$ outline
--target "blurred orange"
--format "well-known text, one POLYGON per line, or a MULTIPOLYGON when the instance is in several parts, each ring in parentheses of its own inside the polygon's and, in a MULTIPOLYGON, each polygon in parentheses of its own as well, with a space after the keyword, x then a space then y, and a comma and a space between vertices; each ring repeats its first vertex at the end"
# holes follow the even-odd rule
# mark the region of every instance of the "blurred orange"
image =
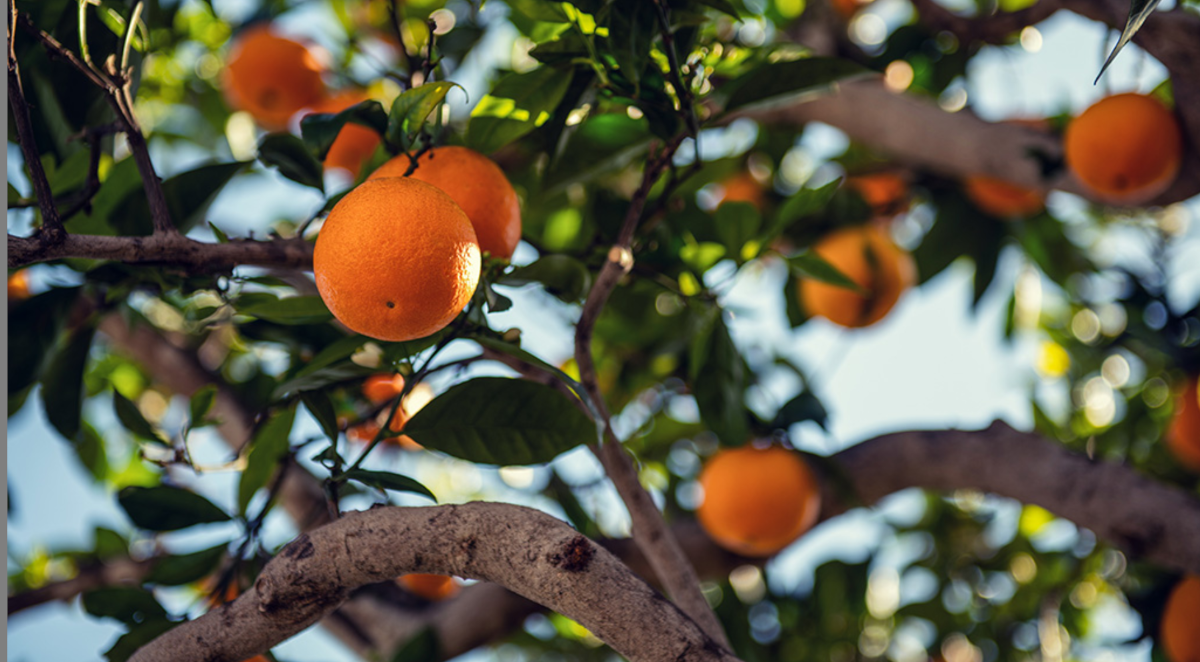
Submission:
POLYGON ((727 202, 745 202, 750 204, 760 211, 764 208, 764 187, 748 172, 740 172, 720 182, 720 186, 722 191, 718 206, 727 202))
POLYGON ((1193 471, 1200 472, 1200 396, 1198 392, 1196 376, 1189 376, 1185 381, 1184 387, 1176 399, 1174 413, 1165 440, 1167 447, 1180 462, 1193 471))
POLYGON ((848 177, 845 183, 846 187, 857 192, 870 207, 875 216, 890 217, 907 210, 910 204, 908 184, 904 178, 894 172, 880 172, 880 173, 861 175, 848 177))
POLYGON ((27 272, 23 270, 11 274, 8 278, 8 285, 7 294, 9 302, 13 303, 27 299, 31 294, 29 277, 27 272))
MULTIPOLYGON (((347 122, 342 128, 326 156, 324 163, 326 169, 340 169, 349 173, 353 178, 357 178, 363 165, 373 154, 381 142, 380 136, 373 130, 355 123, 347 122)), ((342 91, 314 105, 304 114, 319 113, 337 113, 369 99, 368 95, 361 91, 342 91)))
POLYGON ((1200 576, 1191 575, 1186 577, 1175 586, 1167 600, 1160 625, 1160 641, 1170 662, 1195 662, 1200 659, 1200 576))
POLYGON ((872 325, 884 318, 916 280, 915 266, 910 255, 894 244, 883 229, 875 225, 864 225, 836 230, 817 242, 812 250, 845 275, 861 288, 861 292, 808 278, 798 279, 797 287, 800 304, 809 315, 826 318, 838 325, 850 328, 859 328, 872 325))
POLYGON ((390 374, 382 373, 369 376, 365 381, 362 388, 363 395, 373 404, 377 405, 393 399, 402 393, 405 383, 404 377, 399 373, 390 374))
POLYGON ((397 579, 398 584, 410 592, 431 601, 440 601, 453 596, 458 592, 459 586, 451 576, 431 574, 406 574, 397 579))
POLYGON ((303 44, 275 34, 269 25, 261 24, 247 28, 235 36, 226 65, 221 74, 221 88, 230 107, 248 112, 263 127, 272 131, 286 130, 289 119, 297 112, 320 101, 327 92, 322 76, 324 67, 315 53, 303 44))

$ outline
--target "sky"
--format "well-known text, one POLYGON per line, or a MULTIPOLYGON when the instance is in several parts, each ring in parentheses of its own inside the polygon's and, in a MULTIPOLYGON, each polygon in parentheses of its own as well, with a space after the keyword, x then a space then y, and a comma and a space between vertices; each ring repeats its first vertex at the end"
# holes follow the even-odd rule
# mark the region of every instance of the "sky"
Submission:
MULTIPOLYGON (((910 291, 881 325, 849 332, 819 319, 790 331, 783 316, 782 269, 778 264, 747 267, 733 281, 721 302, 739 312, 730 325, 740 348, 764 342, 783 348, 813 375, 813 386, 832 414, 828 435, 811 426, 799 426, 793 440, 803 449, 826 454, 883 432, 916 428, 980 428, 1000 417, 1019 428, 1030 425, 1028 397, 1039 338, 1026 336, 1006 342, 1001 333, 1008 296, 1023 265, 1018 253, 1005 253, 997 280, 974 314, 970 310, 972 268, 960 262, 919 289, 910 291)), ((1107 32, 1092 22, 1062 13, 1043 23, 1023 46, 988 48, 973 60, 965 88, 969 106, 986 119, 1077 111, 1109 92, 1148 91, 1166 75, 1162 67, 1131 45, 1119 57, 1099 87, 1090 84, 1100 64, 1107 32)), ((9 482, 15 508, 8 525, 10 555, 24 555, 37 547, 57 549, 90 545, 93 526, 131 530, 111 495, 94 485, 84 474, 65 443, 48 426, 34 395, 9 424, 9 482)), ((30 662, 97 659, 121 631, 116 626, 87 617, 76 603, 44 606, 13 618, 9 624, 8 659, 30 662)), ((914 498, 901 493, 880 509, 852 514, 818 527, 771 562, 773 590, 803 589, 817 564, 831 558, 858 558, 882 536, 881 517, 912 513, 914 498)), ((231 234, 262 226, 263 219, 307 217, 321 201, 317 196, 270 173, 234 181, 212 205, 209 217, 231 234)), ((429 485, 442 498, 453 501, 484 495, 549 508, 520 486, 544 480, 545 470, 504 473, 459 462, 410 455, 385 459, 429 485)), ((515 310, 495 317, 496 326, 521 326, 525 347, 555 363, 571 352, 567 331, 578 309, 546 303, 542 296, 525 290, 514 292, 515 310)), ((319 628, 313 628, 274 649, 280 659, 301 662, 354 659, 319 628)), ((839 131, 826 127, 810 132, 802 147, 815 159, 835 154, 846 144, 839 131)), ((628 523, 611 489, 603 487, 592 495, 606 529, 618 534, 628 523)), ((593 459, 577 450, 555 462, 568 477, 581 482, 600 475, 593 459)), ((1200 261, 1180 259, 1175 274, 1184 297, 1200 293, 1200 261)), ((908 5, 904 0, 879 0, 866 12, 889 25, 905 19, 908 5)), ((202 489, 223 504, 231 500, 232 475, 204 476, 202 489)), ((503 62, 511 55, 511 28, 489 36, 491 62, 503 62)), ((473 65, 462 79, 474 101, 481 98, 487 67, 473 65)), ((195 546, 230 535, 230 528, 212 527, 174 542, 195 546)), ((767 385, 760 397, 782 403, 797 385, 778 380, 767 385)), ((155 153, 157 162, 181 170, 200 155, 155 153)), ((1050 199, 1052 210, 1069 215, 1079 204, 1063 193, 1050 199)), ((292 16, 295 30, 320 30, 319 16, 292 16)), ((294 534, 285 523, 268 530, 267 539, 280 545, 294 534)), ((522 244, 513 260, 517 264, 534 259, 534 250, 522 244)), ((1125 651, 1120 657, 1141 662, 1149 658, 1145 648, 1125 651)), ((1183 248, 1195 255, 1198 233, 1189 231, 1183 248)), ((293 437, 311 433, 315 423, 304 417, 293 437)), ((1112 622, 1126 628, 1137 626, 1117 614, 1112 622)), ((218 7, 236 13, 238 2, 217 3, 218 7)), ((1200 213, 1200 202, 1188 206, 1193 221, 1200 213)), ((16 157, 11 144, 7 155, 11 173, 16 157)), ((107 410, 100 406, 95 412, 104 426, 107 410)), ((10 231, 23 225, 10 213, 10 231)), ((489 659, 485 653, 474 653, 469 659, 489 659)))

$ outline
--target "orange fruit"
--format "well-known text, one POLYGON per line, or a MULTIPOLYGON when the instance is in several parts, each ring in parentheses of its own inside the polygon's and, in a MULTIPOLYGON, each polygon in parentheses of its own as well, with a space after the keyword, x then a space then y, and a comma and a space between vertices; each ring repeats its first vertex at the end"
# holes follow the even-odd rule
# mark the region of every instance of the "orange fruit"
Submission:
POLYGON ((1200 472, 1200 398, 1197 387, 1197 377, 1189 376, 1182 391, 1176 400, 1174 413, 1165 438, 1166 444, 1169 449, 1181 463, 1195 471, 1200 472))
POLYGON ((22 270, 11 274, 8 278, 8 283, 7 294, 9 302, 13 303, 27 299, 31 294, 29 278, 27 272, 22 270))
POLYGON ((1200 616, 1200 576, 1192 575, 1186 577, 1175 586, 1167 600, 1160 625, 1160 641, 1170 662, 1197 662, 1200 658, 1200 616))
POLYGON ((898 301, 903 292, 912 286, 916 280, 915 266, 910 255, 895 245, 882 228, 872 225, 865 225, 836 230, 825 237, 812 248, 816 253, 858 285, 864 292, 860 292, 808 278, 798 279, 798 293, 801 304, 810 315, 825 318, 843 327, 858 328, 870 326, 885 317, 898 301))
POLYGON ((431 574, 407 574, 398 578, 397 582, 404 588, 410 592, 431 601, 443 600, 452 596, 459 590, 459 586, 451 576, 431 574))
MULTIPOLYGON (((489 158, 473 150, 458 145, 432 148, 418 159, 419 166, 410 177, 433 185, 447 193, 465 212, 477 234, 480 250, 498 258, 510 259, 520 239, 522 228, 519 201, 515 191, 502 170, 489 158)), ((369 176, 368 180, 389 177, 402 177, 411 164, 407 155, 399 155, 386 163, 369 176)))
POLYGON ((313 258, 313 270, 319 293, 334 316, 351 330, 380 340, 403 341, 425 337, 447 326, 463 309, 474 292, 480 276, 481 262, 478 242, 466 214, 441 189, 411 178, 383 178, 365 182, 345 195, 330 212, 317 238, 313 258))
POLYGON ((907 210, 909 205, 908 190, 908 185, 905 179, 895 173, 887 172, 848 177, 845 184, 849 189, 856 191, 871 208, 874 215, 890 217, 907 210))
POLYGON ((965 193, 974 205, 981 210, 998 218, 1027 217, 1039 213, 1044 207, 1044 197, 1039 191, 1015 185, 993 177, 978 175, 965 177, 964 184, 965 193))
POLYGON ((1108 97, 1097 102, 1069 123, 1064 136, 1065 162, 1075 177, 1099 199, 1112 204, 1135 205, 1147 202, 1167 189, 1177 176, 1182 162, 1183 145, 1180 127, 1175 115, 1157 99, 1151 96, 1129 93, 1108 97))
POLYGON ((856 13, 863 7, 871 2, 871 0, 831 0, 834 9, 847 21, 853 18, 856 13))
POLYGON ((369 376, 365 381, 362 388, 363 395, 373 404, 377 405, 393 399, 402 393, 405 383, 404 376, 398 373, 394 374, 383 373, 369 376))
POLYGON ((264 128, 274 131, 285 130, 290 118, 299 111, 322 100, 326 94, 326 87, 322 78, 324 67, 315 53, 302 43, 276 35, 268 25, 261 24, 246 29, 235 37, 226 66, 222 71, 222 90, 229 105, 234 109, 248 112, 264 128))
MULTIPOLYGON (((349 173, 353 178, 357 178, 362 166, 374 153, 381 142, 380 136, 373 130, 355 123, 347 122, 343 127, 327 153, 324 163, 326 169, 340 169, 349 173)), ((338 113, 370 98, 362 91, 344 91, 319 102, 310 108, 305 114, 318 113, 338 113)))
POLYGON ((761 211, 764 205, 764 188, 749 172, 740 172, 720 182, 721 194, 718 206, 727 202, 745 202, 751 204, 757 209, 761 211))
POLYGON ((783 549, 815 524, 820 508, 820 496, 817 481, 799 455, 782 447, 757 448, 748 445, 740 448, 722 450, 707 461, 699 477, 705 496, 697 512, 698 521, 710 537, 721 547, 745 556, 770 556, 783 549))

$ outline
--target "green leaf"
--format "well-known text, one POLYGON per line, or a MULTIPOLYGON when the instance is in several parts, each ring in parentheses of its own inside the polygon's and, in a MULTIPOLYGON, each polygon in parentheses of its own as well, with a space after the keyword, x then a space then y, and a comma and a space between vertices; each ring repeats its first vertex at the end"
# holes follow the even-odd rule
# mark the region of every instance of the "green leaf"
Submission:
POLYGON ((179 555, 168 555, 159 559, 145 578, 145 582, 166 586, 178 586, 197 581, 212 574, 218 567, 226 553, 228 543, 221 544, 192 553, 179 555))
POLYGON ((819 255, 813 251, 805 251, 786 259, 790 268, 798 277, 808 278, 858 292, 863 291, 855 282, 819 255))
POLYGON ((436 662, 442 659, 439 642, 435 631, 429 626, 420 631, 405 643, 391 658, 391 662, 436 662))
POLYGON ((54 428, 66 439, 75 441, 80 431, 84 393, 83 378, 95 328, 87 323, 71 332, 64 347, 52 359, 43 378, 41 397, 47 418, 54 428))
POLYGON ((236 306, 238 313, 256 317, 280 324, 294 325, 317 324, 329 321, 333 317, 320 296, 298 296, 264 301, 252 301, 247 304, 240 298, 236 306))
POLYGON ((21 302, 10 308, 8 324, 10 348, 20 348, 20 351, 9 351, 8 356, 8 394, 12 396, 30 387, 40 379, 46 360, 47 354, 57 341, 68 314, 79 296, 80 288, 54 288, 48 291, 21 302))
POLYGON ((73 448, 80 462, 93 478, 98 482, 104 481, 108 475, 109 466, 104 441, 96 429, 85 421, 81 421, 80 432, 76 438, 73 448))
POLYGON ((429 115, 443 102, 449 91, 455 87, 463 88, 455 83, 442 81, 425 84, 400 94, 393 103, 389 112, 385 137, 388 143, 408 147, 422 129, 429 115))
POLYGON ((1142 26, 1147 18, 1154 12, 1160 0, 1130 0, 1130 9, 1125 26, 1117 42, 1102 66, 1094 82, 1096 84, 1117 55, 1132 38, 1142 26))
POLYGON ((428 497, 436 503, 437 499, 425 486, 412 478, 394 473, 359 469, 351 469, 344 474, 347 478, 378 489, 409 492, 428 497))
POLYGON ((315 158, 301 139, 293 135, 285 133, 272 133, 265 136, 259 144, 258 159, 265 165, 277 167, 281 175, 300 184, 324 191, 323 164, 315 158))
POLYGON ((773 428, 785 430, 794 424, 807 421, 813 421, 823 429, 827 429, 828 413, 821 401, 809 391, 802 391, 782 406, 777 413, 772 425, 773 428))
POLYGON ((108 662, 125 662, 139 649, 180 623, 160 619, 146 622, 130 628, 129 632, 119 637, 113 645, 104 655, 108 662))
POLYGON ((99 559, 105 559, 128 555, 128 540, 116 531, 102 527, 95 527, 93 551, 94 556, 99 559))
POLYGON ((736 20, 740 18, 737 9, 730 0, 695 0, 698 4, 710 7, 722 12, 736 20))
POLYGON ((118 419, 125 428, 139 438, 165 445, 167 444, 155 429, 144 417, 136 405, 114 389, 113 394, 113 400, 114 410, 118 419))
POLYGON ((8 184, 8 194, 7 198, 9 207, 16 203, 22 201, 22 197, 17 189, 16 189, 10 181, 8 184))
POLYGON ((191 397, 189 403, 189 409, 190 425, 194 427, 203 420, 211 410, 216 398, 218 392, 216 386, 212 384, 207 384, 196 391, 191 397))
POLYGON ((203 496, 181 488, 160 485, 152 487, 130 486, 123 488, 118 494, 118 503, 138 528, 154 531, 173 531, 201 524, 230 521, 230 516, 203 496))
POLYGON ((333 403, 326 391, 305 391, 300 394, 301 400, 310 413, 317 421, 330 440, 336 443, 339 432, 333 403))
POLYGON ((238 488, 238 512, 244 514, 253 496, 260 488, 265 487, 281 461, 287 455, 289 448, 289 437, 294 421, 295 405, 278 411, 259 429, 252 440, 247 458, 246 467, 240 477, 238 488))
MULTIPOLYGON (((164 181, 162 187, 172 222, 182 232, 188 232, 203 218, 209 204, 229 181, 250 163, 238 161, 205 165, 179 174, 164 181)), ((135 190, 113 212, 114 218, 121 218, 123 224, 142 230, 152 227, 152 218, 144 190, 140 188, 135 190)))
POLYGON ((316 155, 319 160, 324 161, 329 150, 346 123, 351 122, 371 129, 383 136, 388 129, 388 115, 378 101, 366 100, 335 114, 314 113, 304 116, 300 122, 301 133, 304 143, 312 154, 316 155))
POLYGON ((288 380, 277 386, 271 394, 271 400, 279 400, 290 394, 321 389, 332 384, 359 379, 378 371, 378 368, 369 368, 350 363, 339 364, 322 368, 288 380))
POLYGON ((135 625, 146 621, 166 619, 167 613, 150 591, 141 588, 118 586, 111 586, 96 589, 82 593, 81 600, 84 610, 91 615, 101 618, 111 618, 130 625, 135 625))
POLYGON ((720 309, 714 306, 701 324, 708 328, 706 341, 692 348, 693 360, 701 366, 691 378, 693 394, 700 412, 701 422, 716 435, 723 445, 735 447, 743 445, 748 439, 750 434, 749 423, 744 404, 745 378, 745 366, 722 318, 720 309))
POLYGON ((210 221, 209 226, 215 237, 218 243, 229 243, 229 238, 227 234, 210 221))
POLYGON ((523 136, 545 123, 564 96, 569 86, 572 76, 572 70, 557 67, 543 66, 529 72, 509 74, 498 83, 491 93, 484 97, 473 111, 467 129, 467 144, 475 150, 485 153, 490 153, 523 136))
POLYGON ((720 205, 715 214, 715 225, 718 237, 727 249, 727 254, 735 258, 744 258, 743 247, 756 238, 762 221, 761 216, 753 204, 743 202, 731 202, 720 205))
POLYGON ((405 426, 405 433, 422 445, 468 461, 499 465, 521 465, 545 463, 562 453, 595 438, 595 425, 572 401, 552 387, 521 379, 482 377, 454 386, 421 409, 405 426))
POLYGON ((841 184, 842 180, 838 179, 815 189, 802 189, 790 197, 780 206, 775 219, 763 240, 766 244, 796 222, 804 218, 812 216, 824 210, 831 200, 841 184))
POLYGON ((725 106, 726 111, 750 107, 757 107, 794 102, 796 96, 827 92, 833 83, 852 77, 868 74, 869 70, 854 62, 838 58, 813 57, 804 59, 763 64, 727 84, 729 96, 725 106))
POLYGON ((532 283, 539 283, 545 288, 546 292, 567 303, 578 302, 584 298, 591 286, 592 276, 584 264, 578 260, 569 256, 560 254, 551 254, 543 257, 529 265, 517 268, 500 279, 496 284, 517 287, 532 283))

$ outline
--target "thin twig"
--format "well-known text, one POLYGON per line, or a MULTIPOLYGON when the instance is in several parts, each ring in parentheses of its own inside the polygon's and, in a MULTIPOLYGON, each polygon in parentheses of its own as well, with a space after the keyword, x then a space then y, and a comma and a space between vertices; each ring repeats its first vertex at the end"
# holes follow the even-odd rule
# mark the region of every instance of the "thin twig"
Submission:
POLYGON ((298 238, 265 241, 233 240, 228 243, 207 243, 194 240, 177 233, 148 236, 102 236, 69 234, 58 244, 48 245, 38 237, 19 237, 8 234, 8 267, 13 269, 36 263, 66 258, 81 258, 111 260, 129 263, 158 264, 168 265, 178 271, 196 274, 226 272, 240 265, 250 265, 311 270, 313 244, 298 238))

